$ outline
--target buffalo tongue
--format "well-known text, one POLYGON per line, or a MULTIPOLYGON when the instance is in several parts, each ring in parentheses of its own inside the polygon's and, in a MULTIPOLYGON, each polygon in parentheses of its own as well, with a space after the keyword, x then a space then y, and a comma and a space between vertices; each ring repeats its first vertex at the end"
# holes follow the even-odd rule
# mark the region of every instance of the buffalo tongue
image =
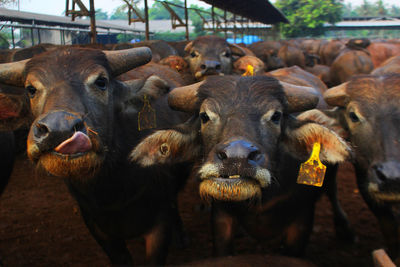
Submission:
POLYGON ((80 153, 88 151, 92 148, 92 144, 89 138, 86 134, 83 133, 78 131, 79 132, 75 132, 73 136, 63 142, 55 148, 55 151, 62 154, 73 154, 80 153))

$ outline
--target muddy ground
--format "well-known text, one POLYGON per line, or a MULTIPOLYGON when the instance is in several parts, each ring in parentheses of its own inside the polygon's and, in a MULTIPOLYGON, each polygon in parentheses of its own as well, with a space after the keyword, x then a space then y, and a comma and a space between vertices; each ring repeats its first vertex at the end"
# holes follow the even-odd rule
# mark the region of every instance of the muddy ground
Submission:
MULTIPOLYGON (((77 205, 70 196, 62 180, 47 176, 36 174, 34 168, 24 155, 20 155, 17 160, 11 180, 0 200, 0 257, 4 266, 109 266, 109 261, 87 230, 80 216, 77 205)), ((340 168, 338 180, 339 188, 339 197, 358 236, 358 242, 353 245, 346 244, 336 239, 334 232, 330 205, 326 197, 322 197, 317 206, 314 230, 306 253, 305 258, 319 266, 327 267, 332 266, 372 266, 371 251, 383 247, 383 239, 378 229, 376 220, 364 203, 356 187, 352 166, 344 163, 340 168)), ((211 256, 211 243, 208 211, 199 209, 197 191, 193 183, 189 183, 180 196, 180 205, 182 215, 188 235, 191 241, 187 248, 183 249, 172 247, 167 262, 172 265, 187 264, 192 261, 203 259, 211 256)), ((243 235, 236 241, 236 248, 237 254, 265 253, 268 249, 264 245, 259 245, 250 237, 243 235)), ((128 242, 136 264, 144 264, 144 242, 138 239, 128 242)))

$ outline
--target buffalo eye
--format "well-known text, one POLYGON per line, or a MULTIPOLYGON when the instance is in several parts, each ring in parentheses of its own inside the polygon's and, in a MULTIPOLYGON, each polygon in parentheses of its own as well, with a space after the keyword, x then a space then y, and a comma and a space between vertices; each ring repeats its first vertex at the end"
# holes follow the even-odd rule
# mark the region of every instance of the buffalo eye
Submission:
POLYGON ((223 54, 223 56, 228 57, 228 58, 231 57, 231 53, 229 51, 225 51, 223 54))
POLYGON ((272 115, 270 120, 274 123, 277 124, 279 124, 282 116, 282 113, 279 111, 275 111, 273 115, 272 115))
POLYGON ((37 89, 33 86, 30 85, 26 87, 26 89, 31 99, 32 98, 35 96, 37 89))
POLYGON ((355 123, 355 122, 359 122, 360 121, 359 117, 354 113, 356 112, 350 112, 349 115, 350 120, 355 123))
POLYGON ((96 86, 97 87, 101 90, 105 90, 107 88, 107 84, 108 82, 106 78, 104 77, 98 77, 94 83, 96 86))
POLYGON ((197 54, 194 50, 193 53, 192 51, 190 55, 193 59, 194 58, 198 56, 198 52, 197 54))
POLYGON ((204 124, 205 123, 209 121, 210 119, 206 112, 201 112, 199 115, 202 123, 204 124))

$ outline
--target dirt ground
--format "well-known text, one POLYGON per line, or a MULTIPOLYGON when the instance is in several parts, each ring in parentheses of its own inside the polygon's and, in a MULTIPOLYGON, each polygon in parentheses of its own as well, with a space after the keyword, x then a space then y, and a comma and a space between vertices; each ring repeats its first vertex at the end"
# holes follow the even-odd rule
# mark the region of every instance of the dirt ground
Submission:
MULTIPOLYGON (((90 235, 80 216, 77 205, 70 196, 62 180, 52 177, 36 175, 33 165, 21 154, 17 160, 11 180, 0 200, 0 257, 5 267, 16 266, 110 266, 108 259, 90 235)), ((372 266, 371 251, 383 247, 383 239, 378 229, 376 220, 363 202, 356 186, 353 170, 350 164, 344 164, 340 168, 338 180, 339 188, 339 198, 358 236, 358 242, 352 246, 337 240, 334 235, 331 207, 325 196, 318 202, 314 230, 306 254, 305 258, 319 266, 368 266, 372 266)), ((197 191, 193 183, 189 183, 180 196, 180 207, 187 233, 191 241, 187 248, 172 247, 167 262, 172 265, 186 264, 190 262, 211 257, 211 242, 208 212, 203 209, 199 209, 197 191)), ((235 245, 237 254, 265 254, 268 250, 247 236, 242 235, 238 237, 235 245)), ((144 264, 144 242, 140 240, 133 240, 128 243, 136 264, 144 264)))

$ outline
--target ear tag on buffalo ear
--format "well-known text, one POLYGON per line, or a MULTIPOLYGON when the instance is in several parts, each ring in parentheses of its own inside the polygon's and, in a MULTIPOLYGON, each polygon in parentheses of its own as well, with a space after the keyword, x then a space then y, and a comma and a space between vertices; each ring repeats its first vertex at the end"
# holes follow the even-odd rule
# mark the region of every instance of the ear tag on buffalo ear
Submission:
POLYGON ((247 64, 247 68, 246 72, 241 76, 253 76, 254 74, 254 68, 253 66, 249 64, 248 66, 247 64))
POLYGON ((324 178, 326 170, 326 166, 322 164, 319 158, 321 144, 317 142, 318 143, 314 143, 312 152, 310 158, 305 162, 301 164, 298 177, 297 179, 297 183, 302 184, 315 186, 320 187, 323 185, 324 178))
POLYGON ((152 108, 148 99, 147 95, 144 95, 144 101, 143 99, 144 104, 142 109, 138 114, 138 130, 140 131, 148 129, 156 128, 156 113, 154 109, 152 108))

